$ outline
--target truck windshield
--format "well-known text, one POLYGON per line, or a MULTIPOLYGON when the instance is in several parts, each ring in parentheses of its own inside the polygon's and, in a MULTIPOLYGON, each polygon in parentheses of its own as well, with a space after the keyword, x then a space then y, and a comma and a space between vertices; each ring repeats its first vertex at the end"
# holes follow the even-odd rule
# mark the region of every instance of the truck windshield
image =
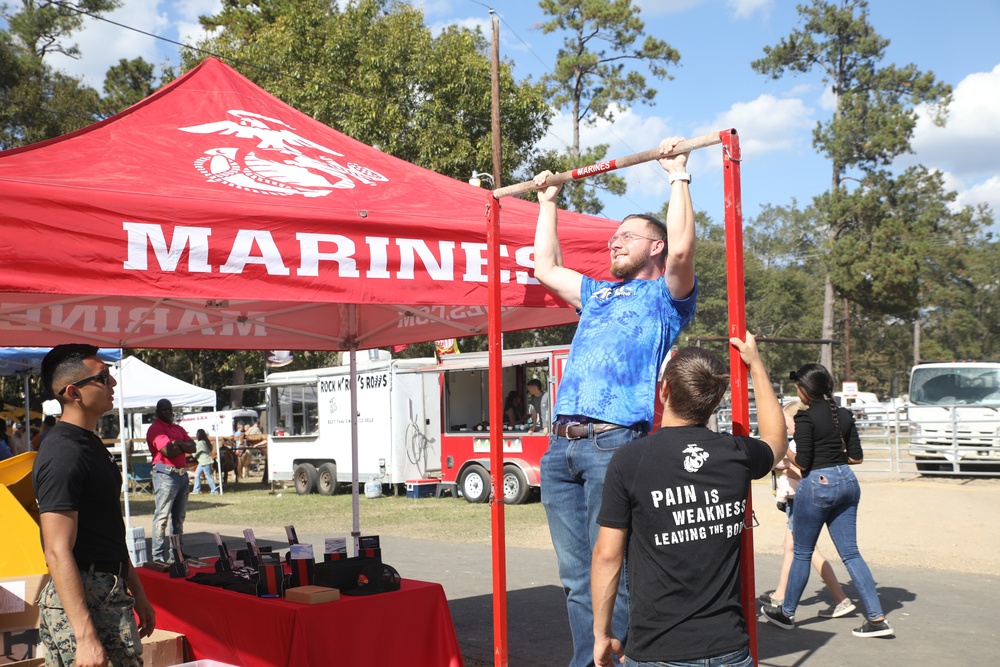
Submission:
POLYGON ((958 404, 975 405, 996 404, 1000 403, 1000 368, 996 367, 969 366, 960 368, 952 367, 918 367, 913 370, 910 391, 910 400, 917 405, 949 405, 958 404))

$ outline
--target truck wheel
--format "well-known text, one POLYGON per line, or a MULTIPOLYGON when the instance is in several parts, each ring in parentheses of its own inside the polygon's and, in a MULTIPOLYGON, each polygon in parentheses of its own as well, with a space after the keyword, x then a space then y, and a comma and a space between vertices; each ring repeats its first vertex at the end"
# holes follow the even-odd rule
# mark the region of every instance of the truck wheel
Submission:
POLYGON ((338 489, 337 474, 337 469, 335 464, 331 463, 323 463, 318 470, 318 475, 316 483, 316 489, 322 495, 327 496, 336 494, 338 489))
POLYGON ((294 470, 294 479, 296 492, 300 495, 307 495, 313 492, 316 485, 318 474, 316 469, 312 464, 304 463, 296 466, 294 470))
POLYGON ((472 464, 463 471, 459 483, 463 495, 467 502, 472 503, 482 503, 488 500, 490 488, 490 478, 489 474, 485 468, 478 464, 472 464))
POLYGON ((529 495, 530 488, 524 474, 518 466, 513 464, 508 464, 504 466, 503 486, 504 502, 506 504, 515 505, 524 503, 529 495))

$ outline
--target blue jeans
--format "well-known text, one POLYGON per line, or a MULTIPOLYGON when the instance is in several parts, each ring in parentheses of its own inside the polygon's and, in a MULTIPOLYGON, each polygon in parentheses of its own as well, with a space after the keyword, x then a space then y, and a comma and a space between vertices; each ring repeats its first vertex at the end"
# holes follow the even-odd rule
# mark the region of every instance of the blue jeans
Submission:
MULTIPOLYGON (((168 542, 166 538, 168 520, 170 524, 170 534, 182 536, 188 498, 188 474, 164 473, 154 470, 152 474, 155 504, 153 519, 152 560, 167 562, 168 542)), ((175 558, 179 559, 181 554, 174 554, 175 558)))
POLYGON ((194 486, 193 493, 200 493, 201 485, 201 476, 204 474, 211 492, 213 494, 217 492, 216 486, 213 477, 212 464, 207 464, 203 465, 199 465, 195 471, 194 486))
POLYGON ((691 660, 656 662, 639 662, 627 657, 625 663, 626 667, 754 667, 754 662, 748 646, 738 650, 717 656, 691 660))
POLYGON ((832 540, 854 583, 869 620, 884 617, 877 594, 875 583, 869 568, 858 550, 856 532, 857 509, 860 498, 860 487, 853 471, 845 464, 812 470, 805 474, 795 494, 794 525, 794 556, 782 609, 787 616, 793 616, 809 578, 812 555, 822 528, 826 525, 832 540))
MULTIPOLYGON (((590 586, 591 559, 599 528, 597 518, 602 502, 605 474, 612 455, 622 445, 643 435, 640 431, 622 428, 605 432, 591 437, 572 440, 552 433, 548 450, 541 460, 541 497, 557 558, 560 578, 567 598, 567 608, 574 649, 571 667, 593 666, 593 611, 590 586)), ((613 632, 624 644, 628 631, 628 606, 626 569, 623 565, 612 625, 613 632)))

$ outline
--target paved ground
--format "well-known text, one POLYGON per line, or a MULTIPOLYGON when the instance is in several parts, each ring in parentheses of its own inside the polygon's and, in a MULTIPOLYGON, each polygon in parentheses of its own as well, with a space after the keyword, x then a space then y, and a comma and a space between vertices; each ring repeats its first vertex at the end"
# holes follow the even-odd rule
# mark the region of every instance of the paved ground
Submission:
MULTIPOLYGON (((1000 503, 1000 484, 995 480, 955 480, 931 481, 921 478, 886 480, 866 481, 859 528, 861 548, 872 567, 884 609, 897 633, 895 638, 858 639, 849 632, 863 621, 860 612, 846 618, 826 620, 815 616, 830 601, 817 576, 811 578, 797 615, 799 626, 791 631, 758 623, 760 665, 771 667, 835 667, 861 665, 995 665, 1000 663, 1000 631, 991 613, 1000 595, 1000 538, 995 513, 1000 503)), ((406 577, 441 582, 446 592, 467 667, 493 666, 491 547, 382 536, 383 557, 406 577)), ((527 667, 567 664, 569 657, 569 640, 563 595, 551 546, 540 548, 511 548, 507 550, 508 664, 527 667)), ((762 525, 755 531, 757 592, 774 589, 781 563, 777 550, 784 525, 769 499, 769 488, 755 488, 755 506, 762 525)), ((185 548, 194 555, 214 555, 211 531, 218 528, 189 524, 185 548)), ((272 541, 277 548, 285 544, 284 534, 256 531, 259 539, 272 541)), ((849 595, 858 599, 839 560, 834 565, 849 595)), ((301 534, 300 541, 321 545, 325 535, 301 534)), ((229 542, 241 540, 241 528, 223 530, 229 542)), ((826 554, 836 554, 827 544, 826 554)))

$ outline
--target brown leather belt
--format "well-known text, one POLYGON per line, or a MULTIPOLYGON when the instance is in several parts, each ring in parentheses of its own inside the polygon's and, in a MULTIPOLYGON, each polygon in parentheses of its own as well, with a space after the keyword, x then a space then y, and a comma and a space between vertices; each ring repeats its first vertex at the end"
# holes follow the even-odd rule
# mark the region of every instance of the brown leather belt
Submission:
POLYGON ((602 423, 574 423, 568 424, 558 423, 554 424, 556 436, 565 437, 571 440, 586 438, 591 436, 618 429, 627 428, 620 425, 600 422, 602 423))

